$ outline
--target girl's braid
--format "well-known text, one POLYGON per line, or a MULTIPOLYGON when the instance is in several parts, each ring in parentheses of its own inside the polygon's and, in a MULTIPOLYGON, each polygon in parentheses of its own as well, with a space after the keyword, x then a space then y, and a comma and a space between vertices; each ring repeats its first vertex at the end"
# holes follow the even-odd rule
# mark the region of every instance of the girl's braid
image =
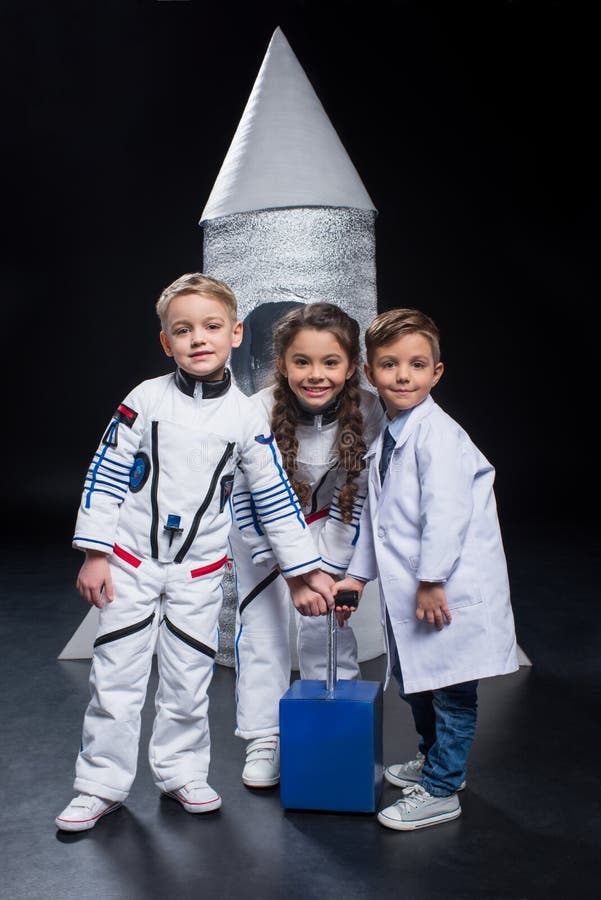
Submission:
POLYGON ((296 430, 298 422, 298 412, 294 395, 289 388, 287 379, 277 370, 274 394, 274 403, 272 411, 271 424, 275 439, 281 453, 284 467, 302 507, 309 502, 311 494, 310 486, 304 482, 300 482, 296 479, 298 443, 296 436, 296 430))
POLYGON ((338 433, 338 458, 341 466, 346 472, 346 480, 340 491, 339 498, 339 504, 342 521, 347 524, 351 523, 354 502, 358 488, 355 480, 365 466, 364 456, 366 452, 366 447, 363 437, 363 416, 360 409, 359 375, 357 369, 347 381, 341 396, 341 406, 338 420, 339 424, 338 433))

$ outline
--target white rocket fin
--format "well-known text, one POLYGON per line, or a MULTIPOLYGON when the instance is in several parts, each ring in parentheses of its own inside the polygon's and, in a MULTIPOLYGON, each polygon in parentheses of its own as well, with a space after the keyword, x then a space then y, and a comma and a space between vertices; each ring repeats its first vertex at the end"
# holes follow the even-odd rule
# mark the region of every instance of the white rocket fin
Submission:
POLYGON ((236 213, 264 209, 317 206, 376 210, 357 172, 315 92, 279 26, 273 35, 243 114, 199 222, 236 213))

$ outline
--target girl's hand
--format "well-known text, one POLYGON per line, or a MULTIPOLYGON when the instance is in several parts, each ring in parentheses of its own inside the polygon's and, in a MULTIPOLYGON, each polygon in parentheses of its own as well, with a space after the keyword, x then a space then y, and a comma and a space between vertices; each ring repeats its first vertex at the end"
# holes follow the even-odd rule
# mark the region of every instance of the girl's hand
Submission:
POLYGON ((324 612, 334 607, 333 593, 334 581, 329 574, 319 569, 315 569, 304 573, 300 576, 305 583, 315 592, 320 594, 326 606, 324 612))
POLYGON ((108 555, 99 551, 86 550, 86 559, 79 572, 76 584, 77 589, 82 597, 91 605, 101 608, 108 602, 112 602, 114 598, 112 582, 108 560, 108 555))
POLYGON ((451 624, 452 617, 447 603, 446 594, 442 583, 419 582, 416 597, 416 618, 420 621, 426 620, 430 625, 434 625, 439 629, 443 628, 444 624, 451 624))
POLYGON ((290 591, 293 604, 300 614, 304 616, 314 616, 325 615, 328 610, 328 606, 323 596, 308 585, 302 576, 296 576, 286 579, 290 591))

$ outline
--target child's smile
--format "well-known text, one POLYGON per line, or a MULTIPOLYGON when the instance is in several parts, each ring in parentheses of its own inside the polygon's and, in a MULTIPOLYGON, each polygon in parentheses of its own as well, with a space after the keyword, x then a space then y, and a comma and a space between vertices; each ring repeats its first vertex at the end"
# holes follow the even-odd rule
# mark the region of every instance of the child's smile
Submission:
POLYGON ((333 401, 343 389, 346 382, 354 373, 356 366, 350 365, 348 355, 336 338, 334 334, 328 331, 309 328, 302 328, 286 350, 284 358, 278 360, 278 368, 287 379, 289 387, 302 404, 316 412, 333 401))
POLYGON ((239 346, 242 339, 242 323, 233 321, 227 308, 222 301, 208 295, 190 293, 176 296, 170 303, 165 330, 161 332, 161 342, 166 354, 173 357, 177 365, 185 372, 200 380, 220 380, 223 376, 225 367, 231 348, 239 346))
POLYGON ((434 364, 430 342, 426 337, 418 333, 408 333, 389 343, 376 347, 370 362, 366 367, 366 373, 370 382, 377 390, 385 405, 389 417, 393 418, 400 412, 411 409, 423 401, 440 378, 443 371, 443 363, 434 364))

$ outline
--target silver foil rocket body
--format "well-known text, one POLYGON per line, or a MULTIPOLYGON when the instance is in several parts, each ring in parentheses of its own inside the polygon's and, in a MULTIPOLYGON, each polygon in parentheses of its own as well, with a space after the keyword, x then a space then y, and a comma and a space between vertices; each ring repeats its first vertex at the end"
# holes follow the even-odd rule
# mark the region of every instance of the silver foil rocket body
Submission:
POLYGON ((233 352, 231 363, 234 380, 245 393, 250 394, 262 388, 272 380, 274 362, 271 343, 273 325, 282 314, 295 305, 319 301, 330 302, 340 306, 360 324, 362 346, 365 329, 376 313, 375 211, 362 209, 319 207, 297 207, 249 211, 204 221, 203 272, 226 282, 233 289, 238 301, 238 313, 246 328, 242 346, 233 352))

